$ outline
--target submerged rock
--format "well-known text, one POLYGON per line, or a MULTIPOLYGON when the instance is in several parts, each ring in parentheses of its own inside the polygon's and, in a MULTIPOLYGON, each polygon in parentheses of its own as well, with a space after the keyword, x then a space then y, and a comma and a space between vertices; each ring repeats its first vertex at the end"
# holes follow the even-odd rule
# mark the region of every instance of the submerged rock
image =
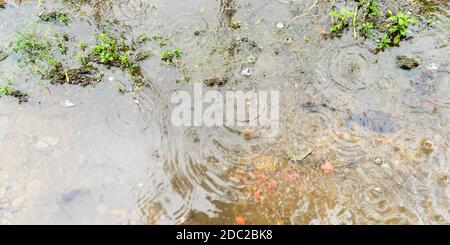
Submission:
POLYGON ((203 83, 207 86, 212 87, 217 86, 221 86, 225 85, 228 81, 228 79, 223 77, 217 77, 213 78, 210 78, 203 81, 203 83))
POLYGON ((415 59, 410 57, 404 56, 397 56, 396 61, 397 65, 401 68, 405 70, 411 70, 416 68, 421 64, 415 59))
POLYGON ((353 122, 372 131, 379 133, 394 133, 396 130, 396 124, 393 116, 389 113, 378 111, 373 110, 369 110, 358 114, 353 114, 348 118, 347 122, 353 122))
POLYGON ((68 203, 72 202, 81 197, 86 196, 90 194, 90 190, 86 189, 74 189, 66 193, 64 193, 60 195, 60 199, 62 203, 68 203))

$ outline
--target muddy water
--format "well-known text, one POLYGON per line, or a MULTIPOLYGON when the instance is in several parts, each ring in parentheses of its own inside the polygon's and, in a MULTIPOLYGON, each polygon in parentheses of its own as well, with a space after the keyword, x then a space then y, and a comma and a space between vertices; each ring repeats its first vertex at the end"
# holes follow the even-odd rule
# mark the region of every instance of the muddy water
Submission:
MULTIPOLYGON (((168 37, 169 46, 183 49, 185 70, 161 63, 158 46, 151 46, 155 54, 140 64, 146 85, 140 92, 119 94, 118 87, 133 85, 130 77, 120 69, 103 67, 105 75, 101 83, 83 88, 69 85, 52 85, 37 78, 18 65, 18 57, 13 52, 0 64, 1 75, 11 77, 15 86, 27 91, 30 96, 29 103, 18 104, 14 98, 0 98, 0 223, 5 224, 40 223, 53 224, 219 224, 223 223, 272 224, 446 224, 450 223, 449 150, 449 118, 448 5, 445 0, 428 2, 423 11, 433 10, 436 20, 430 27, 414 29, 414 38, 384 52, 375 53, 372 42, 353 38, 350 31, 340 38, 328 39, 321 34, 329 30, 330 3, 326 1, 267 1, 157 0, 97 1, 91 0, 64 5, 59 1, 8 3, 0 12, 0 43, 5 47, 15 40, 18 31, 36 29, 44 32, 67 32, 73 38, 70 50, 81 41, 93 46, 93 34, 106 31, 132 39, 143 33, 168 37), (171 108, 170 97, 177 90, 193 91, 190 83, 175 83, 187 72, 193 83, 210 79, 228 82, 222 87, 207 88, 223 91, 234 90, 258 91, 276 90, 281 92, 280 131, 278 137, 266 138, 264 128, 255 128, 243 135, 244 128, 206 127, 173 127, 170 121, 171 108), (56 7, 72 12, 70 26, 37 22, 40 11, 56 7), (397 55, 406 55, 420 60, 421 66, 411 71, 401 70, 395 65, 397 55), (334 167, 328 174, 320 168, 325 165, 334 167), (251 76, 243 76, 241 70, 251 68, 251 76), (276 28, 281 21, 283 28, 276 28)), ((414 10, 422 7, 418 2, 402 6, 414 10)))

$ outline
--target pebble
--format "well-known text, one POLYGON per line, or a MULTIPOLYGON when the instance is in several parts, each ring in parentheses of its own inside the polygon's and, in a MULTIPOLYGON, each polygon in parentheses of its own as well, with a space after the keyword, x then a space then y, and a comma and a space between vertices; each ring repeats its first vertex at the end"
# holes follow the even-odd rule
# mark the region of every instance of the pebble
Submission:
POLYGON ((251 64, 254 64, 256 62, 256 58, 254 56, 250 56, 247 58, 247 62, 251 64))
POLYGON ((377 187, 376 187, 372 189, 371 188, 370 192, 372 196, 376 198, 380 198, 383 194, 383 190, 381 188, 377 187))
POLYGON ((242 132, 241 134, 246 140, 250 140, 254 138, 255 136, 254 131, 250 128, 245 128, 242 132))
POLYGON ((65 100, 64 105, 63 103, 64 107, 72 107, 76 106, 76 104, 68 100, 65 100))
POLYGON ((284 38, 284 42, 287 44, 289 44, 293 42, 293 39, 290 37, 288 36, 284 38))
POLYGON ((421 142, 421 151, 426 154, 428 155, 429 154, 433 152, 434 148, 434 144, 430 140, 424 139, 421 142))
POLYGON ((58 144, 58 140, 54 138, 50 137, 43 137, 37 142, 36 147, 39 149, 50 148, 48 147, 54 146, 58 144))
POLYGON ((425 67, 429 70, 436 70, 440 67, 435 63, 432 63, 428 65, 425 67))
POLYGON ((378 165, 382 165, 383 163, 383 159, 380 157, 375 157, 373 161, 374 163, 374 164, 378 165))
POLYGON ((285 24, 283 22, 279 22, 276 24, 276 28, 279 30, 283 30, 285 28, 285 24))
POLYGON ((247 77, 251 76, 252 72, 252 69, 250 68, 244 68, 241 73, 242 75, 247 77))
POLYGON ((437 174, 437 180, 438 184, 442 186, 446 186, 449 182, 449 178, 447 173, 442 171, 438 173, 437 174))

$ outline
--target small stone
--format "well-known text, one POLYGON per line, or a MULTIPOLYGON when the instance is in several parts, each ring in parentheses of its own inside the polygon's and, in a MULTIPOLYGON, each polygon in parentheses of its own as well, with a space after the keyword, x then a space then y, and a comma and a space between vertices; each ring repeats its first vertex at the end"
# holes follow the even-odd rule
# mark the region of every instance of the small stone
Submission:
POLYGON ((436 70, 440 67, 435 63, 432 63, 428 65, 425 67, 429 70, 436 70))
POLYGON ((401 68, 405 70, 411 70, 416 68, 421 64, 415 59, 410 57, 404 56, 397 56, 396 61, 397 65, 401 68))
POLYGON ((250 56, 247 58, 247 62, 251 64, 254 64, 256 62, 256 58, 254 56, 250 56))
POLYGON ((254 132, 253 130, 249 128, 245 128, 242 132, 241 135, 247 140, 249 140, 253 139, 255 135, 254 136, 254 132))
POLYGON ((114 82, 114 77, 109 77, 108 80, 112 82, 113 80, 114 82))
POLYGON ((433 152, 434 148, 434 144, 430 140, 424 139, 423 139, 420 144, 420 148, 423 153, 427 155, 433 152))
POLYGON ((42 149, 47 148, 54 146, 58 144, 58 140, 54 138, 50 137, 44 137, 38 141, 36 146, 37 146, 38 149, 42 149))
POLYGON ((383 190, 381 188, 377 187, 373 188, 370 191, 371 195, 376 198, 380 198, 383 194, 383 190))
POLYGON ((242 75, 248 77, 252 75, 252 69, 250 68, 244 68, 241 73, 242 75))
POLYGON ((286 36, 284 39, 284 43, 289 44, 293 42, 293 40, 290 36, 286 36))
POLYGON ((378 165, 382 165, 383 163, 383 159, 380 157, 375 157, 373 161, 374 163, 374 164, 378 165))
POLYGON ((76 106, 76 104, 68 100, 65 100, 64 105, 63 103, 64 107, 72 107, 76 106))
POLYGON ((285 29, 285 24, 282 22, 278 22, 277 24, 276 22, 276 27, 278 30, 282 30, 285 29))
POLYGON ((438 184, 442 186, 446 186, 449 182, 448 174, 447 173, 442 171, 442 172, 437 173, 437 180, 438 184))

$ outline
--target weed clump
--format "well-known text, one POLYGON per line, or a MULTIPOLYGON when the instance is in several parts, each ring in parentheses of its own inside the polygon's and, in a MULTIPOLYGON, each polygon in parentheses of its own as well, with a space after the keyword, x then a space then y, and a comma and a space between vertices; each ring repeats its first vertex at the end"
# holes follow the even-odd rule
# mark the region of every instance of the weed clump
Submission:
POLYGON ((6 82, 0 82, 0 97, 3 96, 9 96, 17 98, 19 103, 23 103, 28 101, 28 94, 25 93, 20 90, 13 87, 12 88, 11 82, 10 80, 6 78, 1 78, 6 82))
POLYGON ((88 65, 88 62, 82 64, 81 68, 70 68, 63 65, 65 59, 68 53, 68 48, 67 43, 70 37, 66 34, 56 34, 49 36, 44 36, 34 31, 31 32, 19 33, 19 36, 13 46, 13 51, 19 55, 19 61, 21 66, 30 68, 33 73, 38 75, 43 79, 49 80, 53 84, 61 84, 65 83, 72 84, 78 84, 83 86, 100 81, 101 74, 93 67, 88 65))
POLYGON ((57 63, 56 59, 53 52, 53 45, 51 41, 43 37, 35 32, 30 32, 26 33, 19 33, 19 36, 14 45, 13 50, 20 56, 19 60, 21 65, 23 66, 31 64, 31 69, 39 75, 44 76, 48 73, 52 66, 57 63))
POLYGON ((119 42, 106 33, 102 33, 96 36, 97 40, 97 44, 93 48, 93 53, 98 63, 119 67, 128 67, 131 65, 127 54, 129 48, 124 41, 119 42))
POLYGON ((355 17, 356 15, 356 13, 349 11, 345 8, 344 7, 340 9, 340 12, 332 12, 330 15, 338 20, 332 25, 332 32, 340 32, 349 27, 351 23, 351 19, 355 17))
POLYGON ((408 13, 404 14, 401 10, 394 14, 391 10, 382 11, 376 1, 372 0, 368 1, 360 1, 353 12, 344 7, 340 9, 340 13, 335 11, 329 14, 333 17, 332 22, 331 33, 334 35, 338 35, 353 26, 354 37, 357 38, 358 34, 367 39, 371 39, 378 44, 378 48, 381 50, 399 45, 400 42, 408 36, 410 24, 411 25, 417 24, 418 21, 408 13))

